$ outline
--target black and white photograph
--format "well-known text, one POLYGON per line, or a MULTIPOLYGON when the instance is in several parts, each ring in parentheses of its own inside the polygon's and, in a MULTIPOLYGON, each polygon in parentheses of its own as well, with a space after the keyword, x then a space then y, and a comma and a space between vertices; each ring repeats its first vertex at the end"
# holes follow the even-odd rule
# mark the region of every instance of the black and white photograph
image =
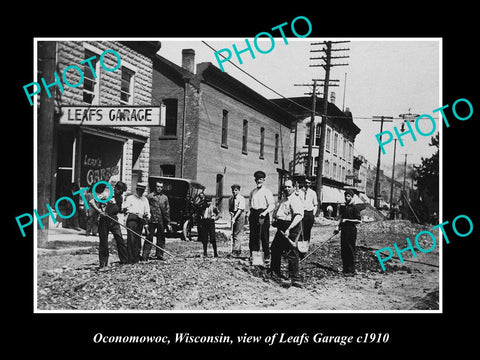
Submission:
POLYGON ((474 297, 478 230, 478 215, 476 173, 478 98, 473 12, 457 3, 427 11, 406 3, 376 9, 372 4, 282 5, 263 13, 244 4, 181 4, 183 8, 126 3, 79 6, 73 11, 63 4, 56 15, 35 5, 17 21, 18 28, 5 29, 6 89, 4 158, 7 225, 4 297, 10 302, 7 345, 13 349, 33 348, 36 354, 53 358, 78 357, 171 355, 275 357, 281 355, 388 356, 403 350, 405 356, 435 355, 454 348, 459 356, 474 346, 477 331, 466 326, 475 313, 474 297))
MULTIPOLYGON (((413 39, 310 39, 302 35, 277 39, 265 32, 253 40, 233 38, 227 40, 165 39, 127 40, 87 39, 39 39, 35 42, 39 77, 25 88, 26 100, 37 106, 37 215, 17 218, 20 230, 37 223, 36 310, 41 311, 396 311, 440 311, 441 248, 439 223, 440 183, 439 121, 442 41, 437 38, 413 39)), ((468 102, 458 103, 458 116, 469 116, 468 102)), ((310 25, 308 18, 298 18, 296 23, 310 25)))

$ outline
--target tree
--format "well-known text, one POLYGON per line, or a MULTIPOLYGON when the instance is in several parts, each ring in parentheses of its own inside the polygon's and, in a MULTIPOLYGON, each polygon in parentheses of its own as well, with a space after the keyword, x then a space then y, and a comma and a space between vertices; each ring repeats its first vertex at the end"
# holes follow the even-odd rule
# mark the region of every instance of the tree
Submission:
MULTIPOLYGON (((422 164, 418 167, 416 167, 416 173, 414 178, 417 182, 417 186, 420 198, 423 206, 426 210, 427 216, 431 217, 435 212, 438 216, 439 198, 439 135, 437 132, 436 136, 432 137, 431 141, 429 145, 437 148, 434 154, 430 158, 421 158, 422 164)), ((423 219, 427 221, 431 219, 423 219)))

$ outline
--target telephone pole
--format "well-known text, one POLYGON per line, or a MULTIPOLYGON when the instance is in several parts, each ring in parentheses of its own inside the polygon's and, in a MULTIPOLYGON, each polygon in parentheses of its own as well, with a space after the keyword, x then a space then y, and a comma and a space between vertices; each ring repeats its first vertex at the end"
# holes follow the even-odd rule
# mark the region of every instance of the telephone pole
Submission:
POLYGON ((320 212, 322 208, 322 181, 324 157, 326 134, 326 126, 328 114, 328 91, 330 84, 330 73, 330 69, 335 66, 342 66, 349 65, 346 63, 332 63, 332 59, 346 58, 350 57, 348 55, 332 56, 332 51, 344 51, 349 50, 348 48, 338 49, 333 49, 331 45, 341 43, 347 43, 350 41, 324 41, 326 42, 312 43, 310 45, 324 45, 324 48, 320 50, 310 50, 310 52, 324 52, 326 55, 319 57, 311 57, 310 60, 322 60, 323 64, 311 64, 310 67, 323 67, 325 71, 325 77, 323 81, 323 112, 322 117, 319 150, 318 163, 316 175, 316 190, 318 202, 320 205, 317 211, 320 212))
MULTIPOLYGON (((378 151, 377 164, 376 173, 376 177, 374 189, 374 206, 377 208, 381 207, 380 206, 380 175, 381 153, 381 149, 379 144, 378 151)), ((393 122, 393 117, 389 116, 385 116, 381 115, 383 116, 373 116, 374 119, 372 121, 381 123, 380 128, 380 133, 384 132, 383 131, 383 124, 385 121, 389 122, 393 122), (380 119, 381 120, 376 120, 376 119, 380 119)), ((380 140, 381 142, 381 138, 380 136, 380 140)))

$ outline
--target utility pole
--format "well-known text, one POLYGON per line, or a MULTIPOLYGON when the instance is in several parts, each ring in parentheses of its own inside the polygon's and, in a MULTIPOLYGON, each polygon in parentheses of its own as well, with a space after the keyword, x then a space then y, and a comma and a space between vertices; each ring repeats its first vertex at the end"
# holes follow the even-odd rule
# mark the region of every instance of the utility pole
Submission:
POLYGON ((396 149, 396 145, 397 139, 394 139, 394 151, 393 156, 392 173, 391 182, 390 201, 390 210, 394 209, 393 208, 393 202, 394 186, 395 178, 394 180, 395 172, 395 163, 396 149))
POLYGON ((324 52, 326 56, 318 57, 311 57, 310 60, 316 60, 318 59, 323 60, 324 64, 311 64, 310 67, 323 67, 325 71, 325 76, 323 86, 323 111, 321 127, 318 162, 316 177, 316 191, 318 203, 320 204, 317 211, 320 212, 322 208, 322 181, 324 157, 326 134, 326 126, 328 114, 328 90, 330 85, 330 69, 335 66, 342 66, 349 65, 346 63, 338 63, 332 64, 332 59, 344 58, 348 58, 348 55, 336 56, 332 56, 332 51, 344 51, 349 50, 348 48, 338 49, 332 49, 332 44, 347 43, 350 41, 335 41, 337 42, 328 41, 324 42, 316 43, 311 43, 311 45, 324 45, 325 47, 320 50, 310 50, 310 52, 324 52))
MULTIPOLYGON (((380 175, 381 153, 381 149, 379 144, 377 161, 376 176, 374 191, 374 206, 377 208, 381 207, 380 206, 380 175)), ((372 121, 376 122, 380 121, 381 125, 380 126, 380 133, 384 132, 383 131, 383 125, 384 121, 391 122, 393 121, 393 117, 389 116, 385 116, 381 115, 383 116, 373 116, 374 119, 372 121), (381 119, 379 120, 374 120, 376 119, 381 119)), ((381 141, 381 136, 380 138, 380 143, 381 141)))
MULTIPOLYGON (((38 168, 37 179, 37 209, 44 211, 46 204, 51 203, 53 199, 52 194, 51 183, 54 176, 52 172, 53 163, 52 159, 53 149, 54 118, 55 102, 55 95, 49 97, 41 95, 39 101, 38 123, 37 136, 37 164, 38 168)), ((39 69, 46 82, 50 85, 54 80, 53 75, 56 70, 56 56, 57 46, 55 41, 43 41, 38 43, 39 69)), ((47 221, 42 222, 43 228, 38 224, 37 243, 37 247, 44 247, 48 240, 49 219, 47 216, 47 221)))

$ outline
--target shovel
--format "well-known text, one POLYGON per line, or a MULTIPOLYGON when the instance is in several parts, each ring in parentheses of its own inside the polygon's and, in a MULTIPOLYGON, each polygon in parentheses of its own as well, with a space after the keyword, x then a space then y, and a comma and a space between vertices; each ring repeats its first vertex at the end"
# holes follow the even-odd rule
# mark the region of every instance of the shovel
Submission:
MULTIPOLYGON (((252 251, 252 265, 259 266, 265 266, 264 257, 264 252, 262 251, 252 251)), ((259 250, 260 248, 261 237, 264 221, 266 220, 260 216, 259 221, 259 228, 260 226, 259 233, 259 250)))

